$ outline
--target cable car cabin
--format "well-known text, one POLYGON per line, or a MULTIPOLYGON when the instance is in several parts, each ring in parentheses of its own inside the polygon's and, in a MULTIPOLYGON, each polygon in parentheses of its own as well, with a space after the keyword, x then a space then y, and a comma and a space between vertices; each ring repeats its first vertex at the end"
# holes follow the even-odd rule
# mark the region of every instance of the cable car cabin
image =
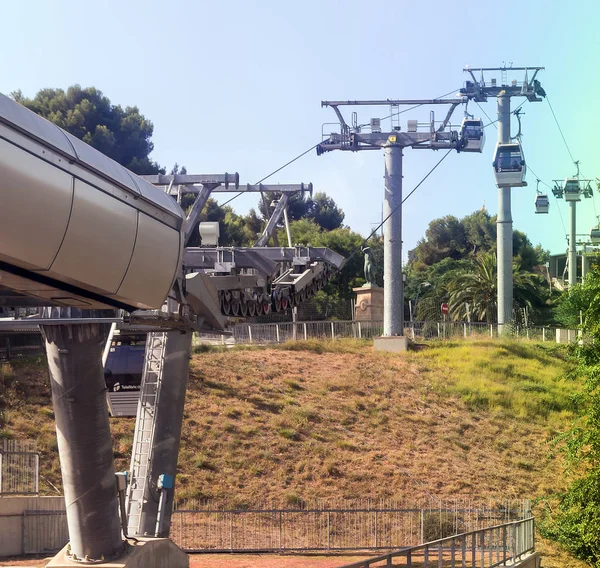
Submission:
POLYGON ((480 119, 474 119, 464 118, 461 125, 461 138, 464 144, 461 151, 466 152, 482 152, 485 140, 485 135, 483 121, 480 119))
POLYGON ((526 167, 520 143, 519 142, 504 144, 499 143, 496 146, 493 164, 497 184, 499 187, 506 186, 513 186, 520 187, 528 185, 525 181, 526 167))
POLYGON ((549 211, 549 200, 547 194, 537 194, 535 201, 535 214, 547 214, 549 211))
POLYGON ((579 181, 577 178, 566 178, 563 187, 564 197, 565 201, 572 201, 576 202, 581 200, 581 189, 579 181))
POLYGON ((600 227, 595 227, 597 228, 592 228, 590 234, 590 238, 592 245, 600 245, 600 227))
POLYGON ((109 392, 130 391, 139 391, 141 382, 145 355, 145 349, 147 336, 147 332, 126 332, 122 331, 109 339, 110 345, 108 350, 104 367, 104 375, 107 388, 109 392))

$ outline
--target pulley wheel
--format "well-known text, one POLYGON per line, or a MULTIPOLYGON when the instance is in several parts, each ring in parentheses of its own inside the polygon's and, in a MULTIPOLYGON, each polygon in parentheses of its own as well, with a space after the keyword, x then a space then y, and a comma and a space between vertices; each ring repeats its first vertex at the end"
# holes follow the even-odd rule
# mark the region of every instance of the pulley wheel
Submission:
POLYGON ((227 299, 223 298, 222 303, 222 313, 228 316, 231 314, 231 302, 226 300, 227 299))

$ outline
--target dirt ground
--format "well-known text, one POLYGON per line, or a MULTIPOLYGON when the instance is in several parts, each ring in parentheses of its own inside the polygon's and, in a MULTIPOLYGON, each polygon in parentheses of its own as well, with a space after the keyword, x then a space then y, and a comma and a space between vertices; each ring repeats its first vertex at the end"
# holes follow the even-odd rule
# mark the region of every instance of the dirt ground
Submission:
MULTIPOLYGON (((190 568, 314 568, 335 568, 366 558, 363 556, 310 556, 263 554, 248 555, 232 554, 199 554, 190 556, 190 568)), ((0 567, 43 568, 51 558, 46 557, 21 557, 12 559, 0 559, 0 567)))

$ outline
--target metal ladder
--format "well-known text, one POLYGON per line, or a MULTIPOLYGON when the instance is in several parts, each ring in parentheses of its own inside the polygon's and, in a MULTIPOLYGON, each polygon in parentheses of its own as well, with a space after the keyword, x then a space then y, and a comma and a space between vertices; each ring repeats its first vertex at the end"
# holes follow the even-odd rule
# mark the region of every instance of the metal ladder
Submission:
POLYGON ((163 376, 163 372, 167 337, 167 331, 156 331, 148 334, 140 394, 138 406, 132 453, 132 457, 127 505, 128 527, 129 534, 133 536, 139 536, 145 492, 148 485, 151 471, 154 434, 156 422, 156 411, 158 404, 163 376))

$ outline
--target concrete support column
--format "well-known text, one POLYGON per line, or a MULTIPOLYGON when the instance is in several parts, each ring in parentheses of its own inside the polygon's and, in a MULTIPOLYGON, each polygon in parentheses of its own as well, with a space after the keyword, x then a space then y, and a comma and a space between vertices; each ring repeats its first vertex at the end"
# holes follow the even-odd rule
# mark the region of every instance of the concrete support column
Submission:
MULTIPOLYGON (((110 326, 106 324, 82 324, 68 325, 42 325, 42 332, 45 339, 49 366, 59 454, 63 481, 71 553, 81 560, 88 558, 92 560, 109 559, 120 555, 123 550, 118 507, 112 444, 106 398, 103 368, 101 360, 104 344, 110 326)), ((106 313, 65 308, 46 310, 45 317, 107 317, 106 313)))
POLYGON ((570 208, 569 242, 568 263, 569 263, 568 270, 568 277, 569 287, 574 286, 577 282, 577 264, 576 241, 576 202, 574 201, 569 202, 570 208))
MULTIPOLYGON (((511 206, 511 186, 498 187, 497 241, 497 256, 498 330, 500 334, 505 330, 504 326, 512 321, 513 303, 513 273, 512 269, 513 259, 513 238, 511 206)), ((510 143, 510 97, 506 95, 499 95, 498 100, 498 143, 510 143)))
MULTIPOLYGON (((160 395, 157 402, 154 435, 151 441, 152 451, 152 460, 149 476, 149 481, 146 485, 138 535, 154 535, 158 515, 159 501, 156 487, 160 474, 166 474, 176 478, 178 453, 180 444, 185 398, 189 375, 189 362, 191 351, 192 332, 173 331, 168 331, 160 395)), ((168 537, 173 505, 173 490, 169 489, 165 503, 161 537, 168 537)), ((136 532, 130 525, 129 531, 132 535, 136 532)), ((133 440, 139 439, 137 430, 133 440)), ((135 458, 135 450, 131 458, 135 458)))
POLYGON ((385 164, 385 193, 383 214, 385 220, 383 229, 384 233, 384 316, 383 336, 404 336, 404 306, 402 266, 402 147, 396 146, 388 146, 384 148, 385 164))

